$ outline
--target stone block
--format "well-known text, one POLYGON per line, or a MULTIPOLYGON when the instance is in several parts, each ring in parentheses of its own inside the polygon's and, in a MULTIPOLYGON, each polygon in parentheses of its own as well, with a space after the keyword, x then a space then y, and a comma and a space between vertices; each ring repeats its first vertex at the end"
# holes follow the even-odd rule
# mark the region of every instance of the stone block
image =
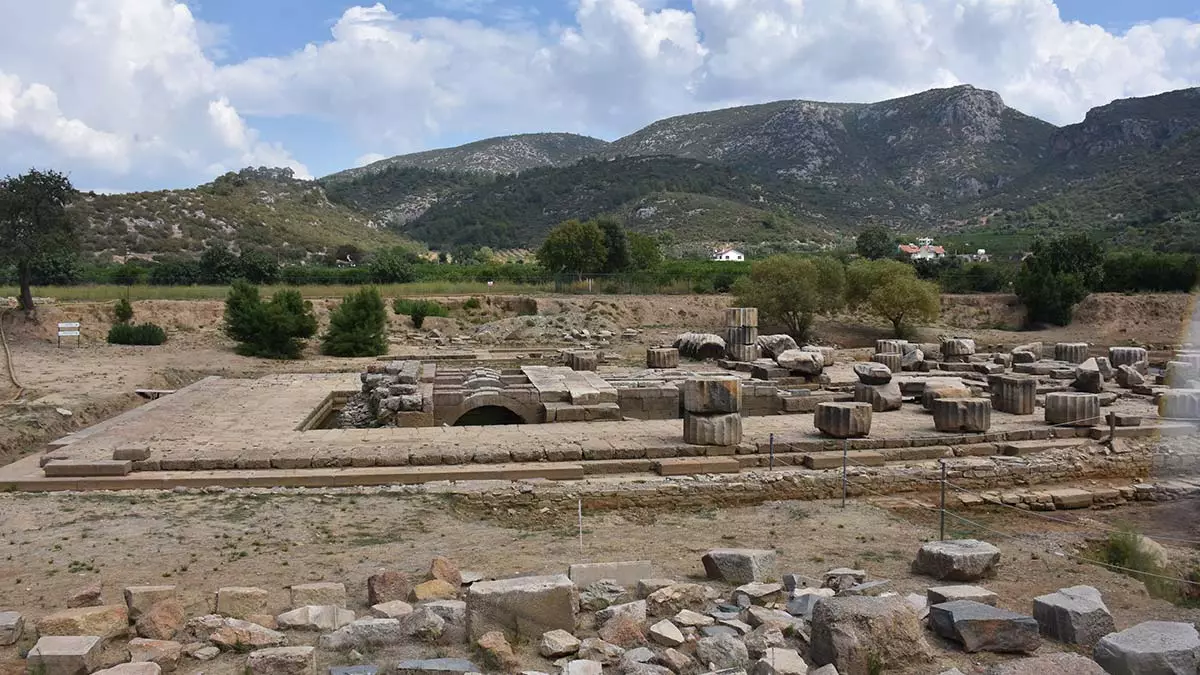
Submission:
POLYGON ((128 645, 131 662, 142 662, 155 663, 165 672, 171 672, 175 670, 182 656, 183 650, 183 645, 174 641, 133 638, 128 645))
POLYGON ((1065 488, 1063 489, 1049 490, 1044 493, 1051 497, 1054 506, 1058 509, 1077 509, 1088 508, 1092 505, 1093 499, 1092 493, 1086 490, 1074 488, 1065 488))
POLYGON ((467 675, 471 673, 483 673, 484 669, 465 659, 455 658, 435 658, 432 659, 403 660, 397 663, 393 671, 395 675, 467 675))
POLYGON ((1162 392, 1158 402, 1159 413, 1160 417, 1177 420, 1195 420, 1200 419, 1200 389, 1176 389, 1162 392))
POLYGON ((776 570, 776 554, 775 550, 759 549, 714 549, 707 552, 701 559, 708 578, 739 585, 754 582, 772 581, 778 577, 776 570))
POLYGON ((823 356, 818 352, 809 351, 802 349, 792 349, 784 352, 776 356, 776 361, 780 367, 792 373, 798 373, 809 377, 820 375, 826 365, 823 356))
POLYGON ((876 339, 875 352, 878 354, 902 354, 906 352, 906 348, 909 344, 907 340, 893 339, 876 339))
POLYGON ((992 576, 1000 562, 1001 554, 1000 550, 991 544, 977 540, 967 539, 928 542, 919 549, 914 565, 914 571, 942 580, 962 581, 971 582, 992 576))
POLYGON ((921 395, 922 407, 926 410, 932 411, 933 402, 941 398, 972 398, 973 394, 969 386, 960 378, 949 378, 930 378, 925 381, 925 385, 921 395))
POLYGON ((868 363, 855 363, 853 367, 854 372, 860 383, 871 385, 880 385, 889 383, 892 380, 893 372, 891 368, 884 364, 876 362, 868 363))
POLYGON ((1148 362, 1148 353, 1145 348, 1137 347, 1110 347, 1108 358, 1113 368, 1118 368, 1123 365, 1136 368, 1137 364, 1148 362))
POLYGON ((1035 362, 1039 360, 1043 357, 1043 343, 1039 342, 1033 342, 1015 347, 1011 353, 1015 355, 1018 352, 1029 354, 1033 357, 1030 361, 1018 361, 1021 362, 1035 362))
POLYGON ((9 611, 0 612, 0 646, 7 646, 12 645, 18 642, 22 636, 24 628, 24 619, 22 615, 17 612, 9 611))
POLYGON ((932 401, 932 411, 936 430, 942 432, 986 432, 990 428, 992 405, 990 399, 976 398, 939 398, 932 401))
POLYGON ((1116 368, 1115 376, 1115 380, 1118 386, 1124 389, 1135 389, 1133 388, 1145 385, 1145 376, 1132 366, 1122 364, 1116 368))
POLYGON ((93 675, 160 675, 162 668, 158 664, 149 662, 138 662, 136 663, 123 663, 104 669, 96 671, 93 675))
POLYGON ((900 665, 912 672, 928 672, 921 669, 933 662, 933 653, 926 639, 916 613, 898 596, 882 597, 844 596, 819 600, 813 610, 809 658, 817 666, 833 665, 839 673, 864 674, 871 672, 873 661, 900 665))
POLYGON ((855 402, 870 403, 874 412, 883 412, 901 410, 903 399, 901 389, 898 383, 893 381, 883 385, 869 385, 861 382, 855 383, 854 398, 855 402))
POLYGON ((41 636, 27 656, 26 667, 29 672, 44 675, 86 675, 98 669, 102 646, 102 639, 97 636, 41 636))
POLYGON ((1054 593, 1035 597, 1033 603, 1033 614, 1043 635, 1062 643, 1080 645, 1091 648, 1103 637, 1116 631, 1115 623, 1098 590, 1089 586, 1077 586, 1062 589, 1054 593))
POLYGON ((753 307, 743 307, 741 308, 726 308, 724 312, 725 327, 749 326, 758 327, 758 309, 753 307))
POLYGON ((335 631, 322 635, 318 642, 320 648, 338 651, 367 650, 399 644, 412 635, 402 623, 401 620, 392 618, 368 618, 357 620, 335 631))
POLYGON ((962 644, 967 653, 982 651, 1006 653, 1033 653, 1040 645, 1041 641, 1037 622, 1034 618, 969 600, 960 600, 930 606, 929 624, 938 635, 962 644))
POLYGON ((672 348, 649 348, 646 353, 646 362, 647 368, 656 369, 673 369, 678 367, 680 354, 678 349, 672 348))
POLYGON ((431 579, 415 585, 410 593, 409 600, 413 602, 423 602, 433 600, 453 599, 457 597, 459 592, 459 588, 441 579, 431 579))
POLYGON ((884 365, 892 372, 898 372, 902 370, 903 355, 896 353, 877 353, 872 356, 871 361, 877 363, 884 365))
POLYGON ((663 619, 658 622, 650 626, 648 633, 649 638, 655 643, 665 647, 677 647, 681 645, 685 642, 685 638, 683 634, 677 626, 667 619, 663 619))
POLYGON ((684 411, 699 414, 720 414, 741 412, 742 402, 742 388, 740 379, 726 377, 715 377, 711 378, 694 378, 683 381, 680 386, 684 411))
POLYGON ((962 338, 950 338, 942 340, 940 345, 943 358, 949 361, 962 360, 976 353, 976 345, 974 339, 962 338))
POLYGON ((574 564, 569 567, 568 576, 575 585, 581 588, 601 580, 609 579, 614 581, 622 587, 631 588, 636 587, 640 580, 651 578, 653 574, 652 561, 644 561, 634 561, 591 563, 574 564))
POLYGON ((402 601, 408 598, 412 589, 411 581, 405 573, 397 571, 383 571, 372 575, 367 579, 368 605, 376 605, 396 601, 402 601))
POLYGON ((1074 392, 1054 392, 1046 394, 1044 420, 1049 424, 1053 425, 1087 427, 1101 423, 1100 400, 1098 394, 1074 392))
POLYGON ((1029 375, 1012 374, 1010 375, 998 375, 989 379, 993 409, 998 411, 1018 415, 1033 415, 1036 409, 1037 387, 1037 380, 1029 375))
POLYGON ((176 587, 172 585, 159 585, 155 586, 132 586, 124 589, 124 597, 130 621, 135 621, 161 601, 177 599, 176 587))
POLYGON ((751 363, 760 358, 760 354, 759 347, 755 344, 727 344, 727 354, 728 358, 735 362, 744 363, 751 363))
POLYGON ((694 445, 717 446, 735 446, 742 442, 742 419, 740 413, 714 414, 699 414, 685 411, 683 419, 683 439, 685 443, 694 445))
POLYGON ((266 614, 268 594, 265 590, 253 587, 224 587, 217 590, 215 607, 217 614, 242 619, 248 616, 266 614))
POLYGON ((347 603, 347 593, 344 584, 335 582, 317 582, 290 586, 291 607, 316 606, 322 605, 329 606, 344 607, 347 603))
POLYGON ((503 630, 508 636, 532 640, 550 630, 559 629, 574 632, 578 607, 575 586, 567 575, 551 575, 478 582, 469 587, 467 595, 468 633, 473 640, 492 630, 503 630))
POLYGON ((135 623, 135 631, 140 637, 158 640, 173 640, 186 621, 186 613, 179 599, 175 597, 166 597, 152 605, 149 609, 141 612, 135 623))
POLYGON ((999 596, 995 593, 979 586, 969 585, 952 585, 948 586, 932 587, 928 589, 926 598, 929 606, 960 600, 968 600, 992 606, 997 606, 999 596))
POLYGON ((560 629, 544 632, 539 642, 538 651, 541 656, 550 659, 555 659, 574 654, 578 652, 581 644, 580 640, 571 633, 560 629))
POLYGON ((1153 674, 1174 675, 1200 671, 1200 637, 1195 626, 1189 623, 1156 621, 1147 621, 1120 632, 1115 632, 1101 638, 1093 651, 1093 659, 1110 675, 1134 675, 1153 674))
POLYGON ((276 617, 277 626, 281 629, 293 629, 315 631, 334 631, 354 621, 355 616, 354 612, 332 605, 315 606, 310 605, 300 607, 281 614, 276 617))
POLYGON ((270 648, 254 651, 249 654, 246 661, 246 675, 316 675, 315 648, 310 646, 294 646, 270 648))
POLYGON ((856 438, 869 436, 873 406, 868 403, 852 402, 854 403, 828 402, 818 404, 814 417, 814 426, 824 434, 836 438, 856 438))
POLYGON ((132 470, 132 461, 126 460, 55 460, 48 463, 43 467, 45 477, 89 477, 112 476, 127 476, 132 470))
POLYGON ((123 604, 92 607, 87 607, 63 610, 43 617, 36 622, 39 636, 99 636, 103 641, 128 634, 129 622, 127 609, 123 604))
POLYGON ((1054 356, 1055 360, 1073 364, 1082 364, 1088 357, 1089 347, 1088 343, 1056 343, 1054 350, 1054 356))
POLYGON ((775 358, 786 351, 798 349, 798 345, 791 336, 784 334, 776 334, 772 335, 760 335, 756 341, 760 348, 762 355, 767 358, 775 358))

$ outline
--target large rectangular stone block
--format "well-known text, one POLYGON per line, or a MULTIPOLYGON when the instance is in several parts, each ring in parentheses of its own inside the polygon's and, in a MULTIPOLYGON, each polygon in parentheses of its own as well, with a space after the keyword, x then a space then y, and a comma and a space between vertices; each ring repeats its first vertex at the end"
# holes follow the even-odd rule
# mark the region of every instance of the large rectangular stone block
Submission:
POLYGON ((653 577, 653 568, 650 560, 637 561, 610 562, 596 563, 584 563, 571 565, 568 570, 568 577, 580 588, 601 580, 614 580, 620 585, 627 588, 635 588, 639 580, 653 577))
POLYGON ((128 460, 55 460, 46 464, 43 468, 46 477, 83 477, 106 476, 124 476, 132 472, 132 461, 128 460))
POLYGON ((707 415, 685 412, 683 418, 683 439, 685 443, 694 445, 717 446, 734 446, 740 444, 743 434, 742 419, 740 413, 712 414, 707 415))
POLYGON ((68 609, 44 616, 37 623, 38 634, 42 636, 69 636, 94 635, 106 640, 126 635, 129 627, 128 610, 123 604, 68 609))
POLYGON ((818 404, 814 417, 814 424, 819 431, 826 435, 836 438, 851 438, 868 436, 871 428, 872 408, 871 403, 848 403, 833 402, 818 404))
POLYGON ((677 368, 679 364, 679 350, 674 348, 651 348, 647 350, 647 368, 656 369, 668 369, 677 368))
POLYGON ((557 575, 523 577, 492 581, 477 582, 469 587, 467 597, 468 631, 472 641, 492 630, 503 630, 509 638, 532 642, 548 631, 558 629, 574 633, 578 603, 575 586, 567 575, 557 575))
POLYGON ((44 675, 86 675, 94 671, 99 667, 102 641, 99 636, 42 636, 28 654, 26 666, 29 672, 44 675))
POLYGON ((997 375, 989 378, 993 408, 998 411, 1018 415, 1033 415, 1036 408, 1037 380, 1029 375, 1012 374, 1010 375, 997 375))
POLYGON ((1088 343, 1057 343, 1054 350, 1055 356, 1055 360, 1073 364, 1079 364, 1084 362, 1088 357, 1089 347, 1088 343))
POLYGON ((992 404, 989 399, 977 398, 940 398, 932 401, 932 411, 936 430, 944 432, 985 432, 990 428, 992 404))
POLYGON ((1099 395, 1088 393, 1064 392, 1054 392, 1046 395, 1045 402, 1045 421, 1051 425, 1074 426, 1092 426, 1101 423, 1100 402, 1099 395))
POLYGON ((758 309, 753 307, 746 307, 742 308, 725 308, 725 327, 751 326, 758 327, 758 309))
POLYGON ((130 620, 135 621, 143 614, 147 612, 156 604, 162 601, 176 599, 176 587, 172 585, 164 585, 160 586, 132 586, 124 589, 124 597, 128 611, 130 620))
POLYGON ((267 614, 267 606, 268 592, 262 589, 253 587, 222 587, 216 593, 215 611, 218 614, 244 620, 247 616, 267 614))

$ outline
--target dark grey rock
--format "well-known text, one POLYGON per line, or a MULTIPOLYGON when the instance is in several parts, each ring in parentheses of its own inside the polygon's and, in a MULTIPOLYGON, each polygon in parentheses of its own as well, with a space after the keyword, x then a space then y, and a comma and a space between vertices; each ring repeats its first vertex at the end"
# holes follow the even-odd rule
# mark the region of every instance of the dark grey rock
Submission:
POLYGON ((1196 673, 1200 667, 1200 635, 1192 624, 1175 622, 1147 621, 1122 631, 1103 636, 1093 651, 1093 659, 1110 675, 1175 675, 1196 673))
POLYGON ((1076 586, 1062 589, 1054 593, 1036 597, 1033 604, 1033 613, 1043 635, 1064 643, 1093 647, 1103 636, 1116 631, 1115 623, 1098 590, 1089 586, 1076 586))
POLYGON ((931 606, 929 617, 930 625, 937 634, 960 643, 967 652, 985 651, 1007 653, 1031 653, 1039 647, 1041 642, 1037 623, 1034 618, 972 601, 961 600, 931 606))

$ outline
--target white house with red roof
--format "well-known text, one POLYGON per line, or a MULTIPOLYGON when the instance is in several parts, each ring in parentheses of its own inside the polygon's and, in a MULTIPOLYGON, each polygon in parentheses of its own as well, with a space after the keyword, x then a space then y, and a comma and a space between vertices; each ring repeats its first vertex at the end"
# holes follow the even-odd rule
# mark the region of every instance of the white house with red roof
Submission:
POLYGON ((923 238, 917 240, 917 244, 902 244, 898 246, 898 251, 909 256, 913 260, 931 260, 944 258, 946 254, 943 246, 934 246, 932 238, 923 238))

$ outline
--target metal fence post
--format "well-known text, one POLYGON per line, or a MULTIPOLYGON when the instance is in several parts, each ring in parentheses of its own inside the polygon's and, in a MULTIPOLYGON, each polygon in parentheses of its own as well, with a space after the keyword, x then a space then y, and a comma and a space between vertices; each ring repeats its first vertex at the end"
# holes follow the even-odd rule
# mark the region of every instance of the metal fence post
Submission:
POLYGON ((848 483, 847 473, 848 467, 848 451, 849 441, 845 440, 843 443, 843 465, 842 488, 842 508, 845 508, 847 499, 848 483))
POLYGON ((945 541, 945 526, 946 504, 946 472, 947 472, 945 460, 939 460, 941 468, 941 488, 940 509, 939 513, 940 517, 940 540, 945 541))
POLYGON ((774 435, 772 432, 769 436, 769 470, 773 470, 774 466, 774 435))

